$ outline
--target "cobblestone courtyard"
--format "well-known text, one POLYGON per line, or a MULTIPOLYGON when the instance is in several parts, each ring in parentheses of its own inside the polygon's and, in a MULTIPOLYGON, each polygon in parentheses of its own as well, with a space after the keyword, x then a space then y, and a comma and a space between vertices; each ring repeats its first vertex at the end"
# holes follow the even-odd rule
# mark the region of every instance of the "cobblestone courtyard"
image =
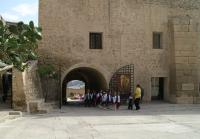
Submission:
POLYGON ((23 117, 12 120, 8 120, 0 124, 0 139, 135 139, 133 138, 142 139, 187 139, 200 139, 200 105, 180 105, 176 104, 156 103, 152 103, 150 104, 142 104, 142 107, 141 111, 128 111, 125 106, 122 106, 120 110, 118 111, 96 108, 72 107, 63 107, 62 110, 56 110, 50 114, 38 115, 24 115, 23 117))

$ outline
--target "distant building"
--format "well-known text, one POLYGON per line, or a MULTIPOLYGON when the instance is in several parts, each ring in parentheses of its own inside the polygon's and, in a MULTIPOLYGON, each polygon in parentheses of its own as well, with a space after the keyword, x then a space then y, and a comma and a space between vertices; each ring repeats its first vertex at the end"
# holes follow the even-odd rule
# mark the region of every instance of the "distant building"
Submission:
POLYGON ((76 88, 67 88, 66 92, 67 94, 65 95, 69 98, 70 98, 72 94, 74 96, 72 97, 79 96, 84 96, 85 92, 85 88, 78 88, 80 89, 76 88))

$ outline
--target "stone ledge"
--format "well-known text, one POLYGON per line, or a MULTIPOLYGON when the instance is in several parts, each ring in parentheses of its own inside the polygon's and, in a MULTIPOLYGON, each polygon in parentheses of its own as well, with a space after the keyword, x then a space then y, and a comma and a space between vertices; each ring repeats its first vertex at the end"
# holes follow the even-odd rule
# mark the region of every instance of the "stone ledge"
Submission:
POLYGON ((171 97, 170 103, 171 101, 171 103, 182 104, 200 104, 200 97, 189 97, 183 96, 185 97, 171 97))
POLYGON ((22 116, 22 112, 20 111, 11 111, 10 110, 9 115, 15 115, 22 116))
POLYGON ((1 112, 0 115, 0 123, 2 123, 8 120, 12 120, 22 117, 22 112, 18 111, 10 111, 6 112, 1 112))
POLYGON ((194 98, 192 97, 176 97, 176 103, 179 104, 193 104, 194 102, 194 98))

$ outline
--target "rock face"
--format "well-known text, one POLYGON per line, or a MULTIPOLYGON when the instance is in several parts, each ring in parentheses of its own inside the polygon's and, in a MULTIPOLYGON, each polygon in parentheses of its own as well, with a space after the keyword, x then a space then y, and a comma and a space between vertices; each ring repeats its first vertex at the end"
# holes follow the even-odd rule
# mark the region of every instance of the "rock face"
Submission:
POLYGON ((200 0, 40 0, 39 11, 39 23, 43 30, 43 39, 40 44, 39 48, 40 58, 40 63, 51 63, 61 70, 61 83, 63 83, 63 90, 65 90, 66 83, 71 80, 79 79, 84 81, 89 87, 96 79, 101 81, 95 84, 105 84, 100 86, 105 88, 109 88, 109 83, 115 72, 128 65, 134 65, 134 75, 132 80, 134 85, 139 84, 144 88, 145 92, 144 101, 151 101, 152 95, 156 88, 153 82, 155 78, 164 78, 164 100, 176 103, 199 103, 199 48, 199 26, 200 16, 199 12, 200 6, 200 0), (103 49, 89 49, 89 33, 96 32, 102 33, 102 43, 103 49), (161 49, 153 49, 153 33, 161 33, 161 49))

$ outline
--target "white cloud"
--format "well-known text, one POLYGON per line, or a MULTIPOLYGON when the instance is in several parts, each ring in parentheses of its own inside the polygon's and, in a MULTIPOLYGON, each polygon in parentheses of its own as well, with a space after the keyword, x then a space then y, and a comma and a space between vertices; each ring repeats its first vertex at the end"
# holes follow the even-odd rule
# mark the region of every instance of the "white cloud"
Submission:
POLYGON ((21 3, 23 4, 17 5, 17 6, 12 8, 13 12, 15 12, 20 15, 24 17, 25 16, 30 16, 34 15, 38 13, 38 7, 37 3, 30 4, 26 3, 21 3))
POLYGON ((38 8, 38 3, 30 3, 26 2, 28 3, 22 3, 17 5, 13 7, 8 8, 6 11, 0 11, 1 14, 3 18, 7 21, 16 22, 21 21, 25 21, 23 22, 27 23, 31 20, 32 20, 37 24, 38 8))
POLYGON ((6 12, 4 13, 2 13, 2 17, 7 21, 11 21, 14 22, 19 21, 20 17, 11 13, 7 12, 9 13, 6 12))

